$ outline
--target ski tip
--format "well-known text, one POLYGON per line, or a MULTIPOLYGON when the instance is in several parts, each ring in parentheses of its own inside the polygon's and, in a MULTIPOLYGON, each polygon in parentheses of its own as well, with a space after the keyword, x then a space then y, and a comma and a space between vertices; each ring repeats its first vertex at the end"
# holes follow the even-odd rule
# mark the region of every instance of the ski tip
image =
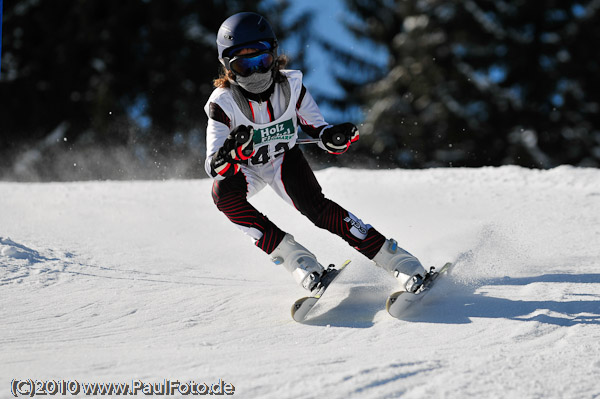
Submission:
POLYGON ((306 297, 299 299, 292 305, 291 312, 292 317, 295 321, 300 322, 304 321, 307 314, 317 302, 318 298, 314 297, 306 297))
POLYGON ((304 301, 308 299, 308 297, 304 297, 295 301, 291 308, 291 314, 292 318, 296 321, 302 321, 302 319, 298 320, 296 317, 296 314, 297 310, 301 308, 304 301))
POLYGON ((299 316, 295 314, 292 314, 292 317, 295 322, 302 323, 304 320, 304 316, 299 316))
POLYGON ((295 301, 294 306, 293 304, 292 308, 295 308, 303 303, 303 302, 309 298, 308 296, 304 297, 303 297, 295 301))
POLYGON ((392 293, 388 298, 386 302, 386 309, 389 313, 390 308, 397 299, 401 294, 405 293, 405 291, 397 291, 399 292, 392 293))

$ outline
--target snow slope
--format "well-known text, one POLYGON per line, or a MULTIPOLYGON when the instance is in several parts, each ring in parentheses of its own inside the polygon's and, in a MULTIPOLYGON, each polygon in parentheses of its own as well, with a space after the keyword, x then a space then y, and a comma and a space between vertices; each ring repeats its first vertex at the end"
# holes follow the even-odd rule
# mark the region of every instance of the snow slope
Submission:
POLYGON ((216 210, 210 197, 210 180, 151 182, 101 182, 46 184, 0 183, 0 398, 9 398, 11 379, 74 380, 81 382, 159 382, 165 379, 213 383, 221 379, 235 386, 235 398, 311 398, 323 393, 328 398, 507 398, 599 398, 600 390, 600 170, 563 167, 547 171, 504 168, 371 171, 332 168, 316 173, 326 194, 419 257, 427 265, 439 265, 448 260, 459 260, 453 273, 429 299, 420 314, 406 321, 391 319, 384 310, 385 297, 397 287, 392 278, 333 235, 316 228, 266 188, 252 202, 326 263, 353 259, 350 268, 330 290, 308 324, 293 323, 289 313, 292 302, 304 294, 287 273, 276 266, 216 210))

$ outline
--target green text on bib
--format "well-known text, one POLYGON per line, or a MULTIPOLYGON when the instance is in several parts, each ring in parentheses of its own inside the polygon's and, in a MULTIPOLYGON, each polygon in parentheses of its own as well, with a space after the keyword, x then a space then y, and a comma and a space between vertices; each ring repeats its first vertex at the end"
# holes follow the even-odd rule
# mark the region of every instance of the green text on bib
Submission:
POLYGON ((274 141, 289 141, 293 136, 295 132, 294 125, 292 119, 290 119, 285 121, 268 126, 263 128, 253 129, 253 144, 261 144, 268 143, 274 141))

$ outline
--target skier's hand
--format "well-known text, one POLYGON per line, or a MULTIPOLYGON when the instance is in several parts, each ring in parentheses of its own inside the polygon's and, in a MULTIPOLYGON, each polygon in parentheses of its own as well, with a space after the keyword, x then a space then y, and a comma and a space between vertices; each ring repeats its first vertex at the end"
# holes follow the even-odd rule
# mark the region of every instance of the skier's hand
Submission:
POLYGON ((247 160, 253 156, 254 154, 252 131, 252 126, 239 125, 230 134, 226 140, 222 148, 227 154, 229 162, 234 162, 239 163, 247 160))
POLYGON ((215 175, 218 174, 225 177, 231 176, 237 173, 240 168, 239 164, 251 158, 254 154, 252 135, 252 127, 241 125, 235 128, 226 139, 222 147, 213 156, 211 163, 211 168, 215 175))
POLYGON ((359 132, 357 127, 353 124, 349 122, 326 127, 321 132, 320 136, 321 142, 325 150, 332 154, 341 154, 346 152, 351 143, 356 142, 359 138, 359 132))

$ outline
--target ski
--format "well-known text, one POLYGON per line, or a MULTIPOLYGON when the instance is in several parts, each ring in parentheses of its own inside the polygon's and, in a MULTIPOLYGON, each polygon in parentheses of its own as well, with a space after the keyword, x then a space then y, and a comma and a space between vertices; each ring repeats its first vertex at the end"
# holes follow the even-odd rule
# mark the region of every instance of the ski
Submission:
POLYGON ((448 273, 453 264, 454 263, 448 262, 439 271, 435 271, 434 268, 428 274, 428 278, 426 277, 425 281, 417 293, 410 293, 406 291, 400 291, 392 293, 388 298, 386 302, 386 309, 391 316, 397 318, 401 318, 406 315, 409 309, 424 298, 434 286, 438 278, 443 275, 448 273))
POLYGON ((291 311, 292 318, 297 322, 301 322, 305 319, 307 315, 323 295, 327 289, 337 278, 350 262, 350 260, 346 260, 337 270, 332 264, 324 273, 320 282, 321 286, 310 296, 298 299, 292 306, 291 311))

